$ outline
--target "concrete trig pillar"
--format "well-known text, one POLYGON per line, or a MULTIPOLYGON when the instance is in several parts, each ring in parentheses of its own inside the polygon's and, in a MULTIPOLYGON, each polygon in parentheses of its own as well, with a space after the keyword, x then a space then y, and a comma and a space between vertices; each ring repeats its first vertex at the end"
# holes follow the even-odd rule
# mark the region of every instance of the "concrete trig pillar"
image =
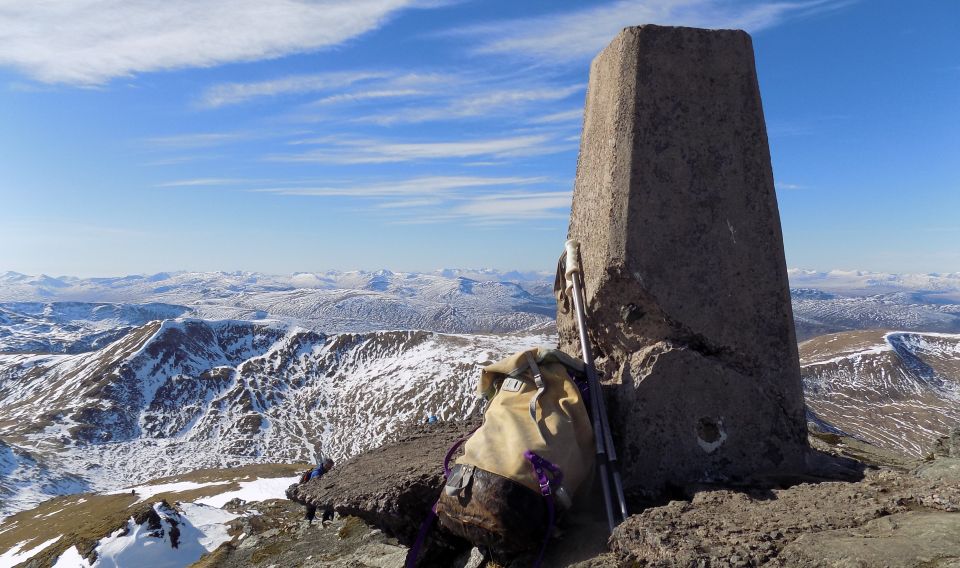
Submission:
MULTIPOLYGON (((658 491, 669 485, 740 479, 757 475, 801 471, 807 446, 805 412, 778 209, 750 35, 741 31, 649 26, 626 28, 592 62, 569 232, 581 244, 590 334, 605 384, 617 384, 609 406, 627 491, 658 491)), ((558 315, 561 349, 579 354, 575 322, 567 313, 558 315)))

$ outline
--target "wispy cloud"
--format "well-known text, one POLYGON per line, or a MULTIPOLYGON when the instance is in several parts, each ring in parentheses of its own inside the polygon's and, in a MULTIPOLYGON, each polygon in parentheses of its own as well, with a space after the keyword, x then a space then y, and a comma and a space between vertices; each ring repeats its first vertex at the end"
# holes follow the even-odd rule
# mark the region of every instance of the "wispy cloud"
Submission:
POLYGON ((310 106, 322 106, 350 102, 357 102, 366 100, 402 98, 422 96, 428 93, 426 91, 414 89, 387 89, 385 90, 375 90, 351 92, 328 96, 314 101, 310 106))
POLYGON ((568 215, 572 199, 572 192, 568 191, 560 192, 543 192, 524 194, 500 194, 483 196, 471 200, 453 209, 452 213, 455 215, 480 219, 487 221, 527 219, 560 218, 568 215))
MULTIPOLYGON (((323 122, 389 126, 468 119, 486 120, 492 117, 522 117, 520 122, 529 123, 528 117, 533 113, 549 114, 555 103, 569 103, 572 96, 582 100, 585 84, 556 83, 548 78, 521 73, 468 76, 455 72, 421 71, 395 71, 363 71, 287 76, 259 82, 218 84, 209 88, 201 95, 199 103, 202 108, 215 108, 283 96, 313 94, 325 95, 307 102, 300 101, 287 115, 288 121, 308 123, 323 122)), ((563 122, 565 114, 543 118, 540 123, 563 122)))
POLYGON ((405 107, 401 112, 392 111, 367 115, 357 120, 364 122, 371 122, 383 125, 414 123, 461 118, 523 113, 535 105, 565 100, 574 94, 583 92, 585 85, 566 85, 560 86, 538 85, 526 85, 509 89, 483 87, 474 89, 465 93, 448 95, 426 104, 405 107))
POLYGON ((532 118, 528 121, 533 124, 547 124, 582 121, 583 117, 583 108, 577 108, 553 113, 532 118))
POLYGON ((142 140, 148 145, 160 149, 186 149, 212 147, 235 142, 249 138, 249 134, 238 132, 230 132, 226 133, 194 133, 147 138, 142 140))
POLYGON ((572 196, 572 191, 546 191, 537 188, 554 183, 546 177, 421 176, 388 182, 377 182, 362 184, 333 184, 324 186, 256 188, 249 191, 286 196, 303 196, 325 198, 348 197, 374 201, 372 208, 393 224, 430 224, 455 222, 476 225, 497 224, 546 219, 559 219, 568 215, 572 196))
POLYGON ((321 105, 375 98, 409 96, 420 94, 429 94, 440 88, 448 88, 460 82, 456 75, 427 72, 418 73, 378 70, 355 70, 323 73, 289 75, 258 81, 221 83, 210 86, 200 95, 199 106, 203 108, 216 108, 284 96, 324 93, 331 93, 313 103, 321 105))
POLYGON ((391 221, 395 224, 412 225, 455 223, 461 226, 498 226, 521 223, 529 225, 531 221, 564 219, 568 217, 573 193, 569 191, 559 191, 524 194, 506 194, 466 197, 459 203, 444 209, 415 210, 404 216, 397 216, 391 221))
POLYGON ((306 187, 288 187, 258 188, 250 191, 287 195, 328 197, 341 196, 361 197, 434 196, 446 194, 459 190, 491 187, 522 186, 546 182, 546 177, 517 177, 439 176, 424 176, 393 181, 362 184, 337 185, 306 187))
POLYGON ((370 139, 346 139, 331 137, 297 141, 298 144, 315 144, 323 147, 305 152, 269 156, 268 159, 277 161, 312 162, 343 164, 366 164, 483 157, 494 158, 514 158, 557 153, 571 148, 570 143, 559 141, 549 134, 531 134, 517 136, 459 141, 421 142, 392 142, 370 139))
POLYGON ((386 77, 388 73, 371 71, 359 71, 355 72, 338 72, 315 74, 302 74, 286 76, 263 81, 222 83, 211 86, 203 93, 200 99, 201 106, 211 108, 242 103, 257 99, 274 97, 284 95, 320 92, 349 86, 362 81, 386 77))
POLYGON ((797 184, 776 182, 775 185, 776 189, 781 190, 796 190, 805 189, 807 186, 797 184))
POLYGON ((438 3, 412 0, 353 0, 346 2, 299 0, 167 0, 160 2, 149 0, 79 0, 48 2, 22 2, 4 0, 0 6, 0 65, 12 66, 41 82, 80 85, 100 85, 114 78, 144 72, 192 67, 208 67, 225 63, 260 60, 333 47, 379 27, 400 10, 412 7, 430 7, 438 3))
POLYGON ((545 16, 489 23, 453 31, 453 33, 479 38, 479 42, 473 51, 478 54, 509 55, 524 59, 548 62, 581 61, 594 57, 623 27, 648 23, 714 28, 736 28, 754 32, 776 26, 788 18, 837 8, 850 4, 850 0, 771 1, 749 4, 717 0, 621 0, 616 2, 545 16))

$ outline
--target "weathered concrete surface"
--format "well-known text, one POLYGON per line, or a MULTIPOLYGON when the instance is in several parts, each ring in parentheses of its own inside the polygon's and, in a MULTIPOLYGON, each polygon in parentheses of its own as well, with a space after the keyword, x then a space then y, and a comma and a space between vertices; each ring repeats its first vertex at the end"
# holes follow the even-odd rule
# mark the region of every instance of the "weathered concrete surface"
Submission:
MULTIPOLYGON (((750 36, 740 31, 647 26, 625 29, 592 63, 569 235, 581 242, 591 337, 606 384, 616 384, 610 407, 628 491, 658 491, 668 484, 681 485, 702 480, 740 479, 759 473, 802 471, 807 448, 804 406, 778 210, 750 36)), ((560 348, 579 354, 576 325, 570 315, 559 313, 560 348)))

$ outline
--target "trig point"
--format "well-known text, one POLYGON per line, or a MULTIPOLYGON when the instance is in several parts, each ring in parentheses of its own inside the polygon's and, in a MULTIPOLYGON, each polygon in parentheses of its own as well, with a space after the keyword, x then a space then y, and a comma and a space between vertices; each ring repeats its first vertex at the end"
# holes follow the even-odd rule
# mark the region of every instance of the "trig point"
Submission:
MULTIPOLYGON (((646 25, 625 29, 592 61, 569 233, 581 243, 588 326, 604 384, 615 385, 608 405, 627 492, 660 491, 669 485, 736 480, 801 471, 807 447, 805 412, 779 216, 751 39, 746 32, 646 25)), ((579 354, 576 326, 569 313, 558 315, 561 349, 579 354)))

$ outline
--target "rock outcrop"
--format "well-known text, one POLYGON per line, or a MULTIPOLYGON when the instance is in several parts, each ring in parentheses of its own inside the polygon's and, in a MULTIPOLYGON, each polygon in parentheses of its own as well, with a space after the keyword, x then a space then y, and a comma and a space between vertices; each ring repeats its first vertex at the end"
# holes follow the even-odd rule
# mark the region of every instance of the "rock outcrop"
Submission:
POLYGON ((702 486, 690 488, 689 501, 673 501, 666 505, 649 508, 631 517, 617 528, 610 540, 615 565, 666 566, 781 566, 797 567, 844 566, 920 568, 930 566, 955 566, 960 559, 960 469, 953 458, 937 458, 922 464, 905 459, 895 467, 880 466, 889 460, 884 451, 847 437, 837 437, 831 445, 815 440, 818 449, 846 456, 848 448, 859 446, 858 457, 873 465, 861 482, 805 483, 782 489, 739 488, 702 486))
MULTIPOLYGON (((592 62, 569 234, 581 244, 590 335, 605 384, 614 386, 610 409, 628 492, 657 492, 669 484, 683 485, 704 480, 737 480, 759 473, 801 471, 807 450, 804 405, 780 224, 751 40, 744 31, 713 31, 648 25, 626 29, 592 62)), ((560 348, 575 354, 580 351, 573 317, 559 313, 560 348)))
POLYGON ((960 425, 951 431, 948 435, 940 437, 935 441, 929 453, 933 457, 939 457, 960 458, 960 425))
MULTIPOLYGON (((475 428, 478 422, 443 422, 435 424, 415 426, 399 434, 396 441, 351 458, 320 478, 289 488, 286 496, 298 502, 335 510, 339 515, 356 517, 382 530, 406 546, 413 545, 420 526, 438 497, 443 483, 443 461, 448 448, 475 428)), ((431 532, 430 541, 424 551, 436 565, 442 565, 470 548, 462 541, 436 530, 431 532)))

